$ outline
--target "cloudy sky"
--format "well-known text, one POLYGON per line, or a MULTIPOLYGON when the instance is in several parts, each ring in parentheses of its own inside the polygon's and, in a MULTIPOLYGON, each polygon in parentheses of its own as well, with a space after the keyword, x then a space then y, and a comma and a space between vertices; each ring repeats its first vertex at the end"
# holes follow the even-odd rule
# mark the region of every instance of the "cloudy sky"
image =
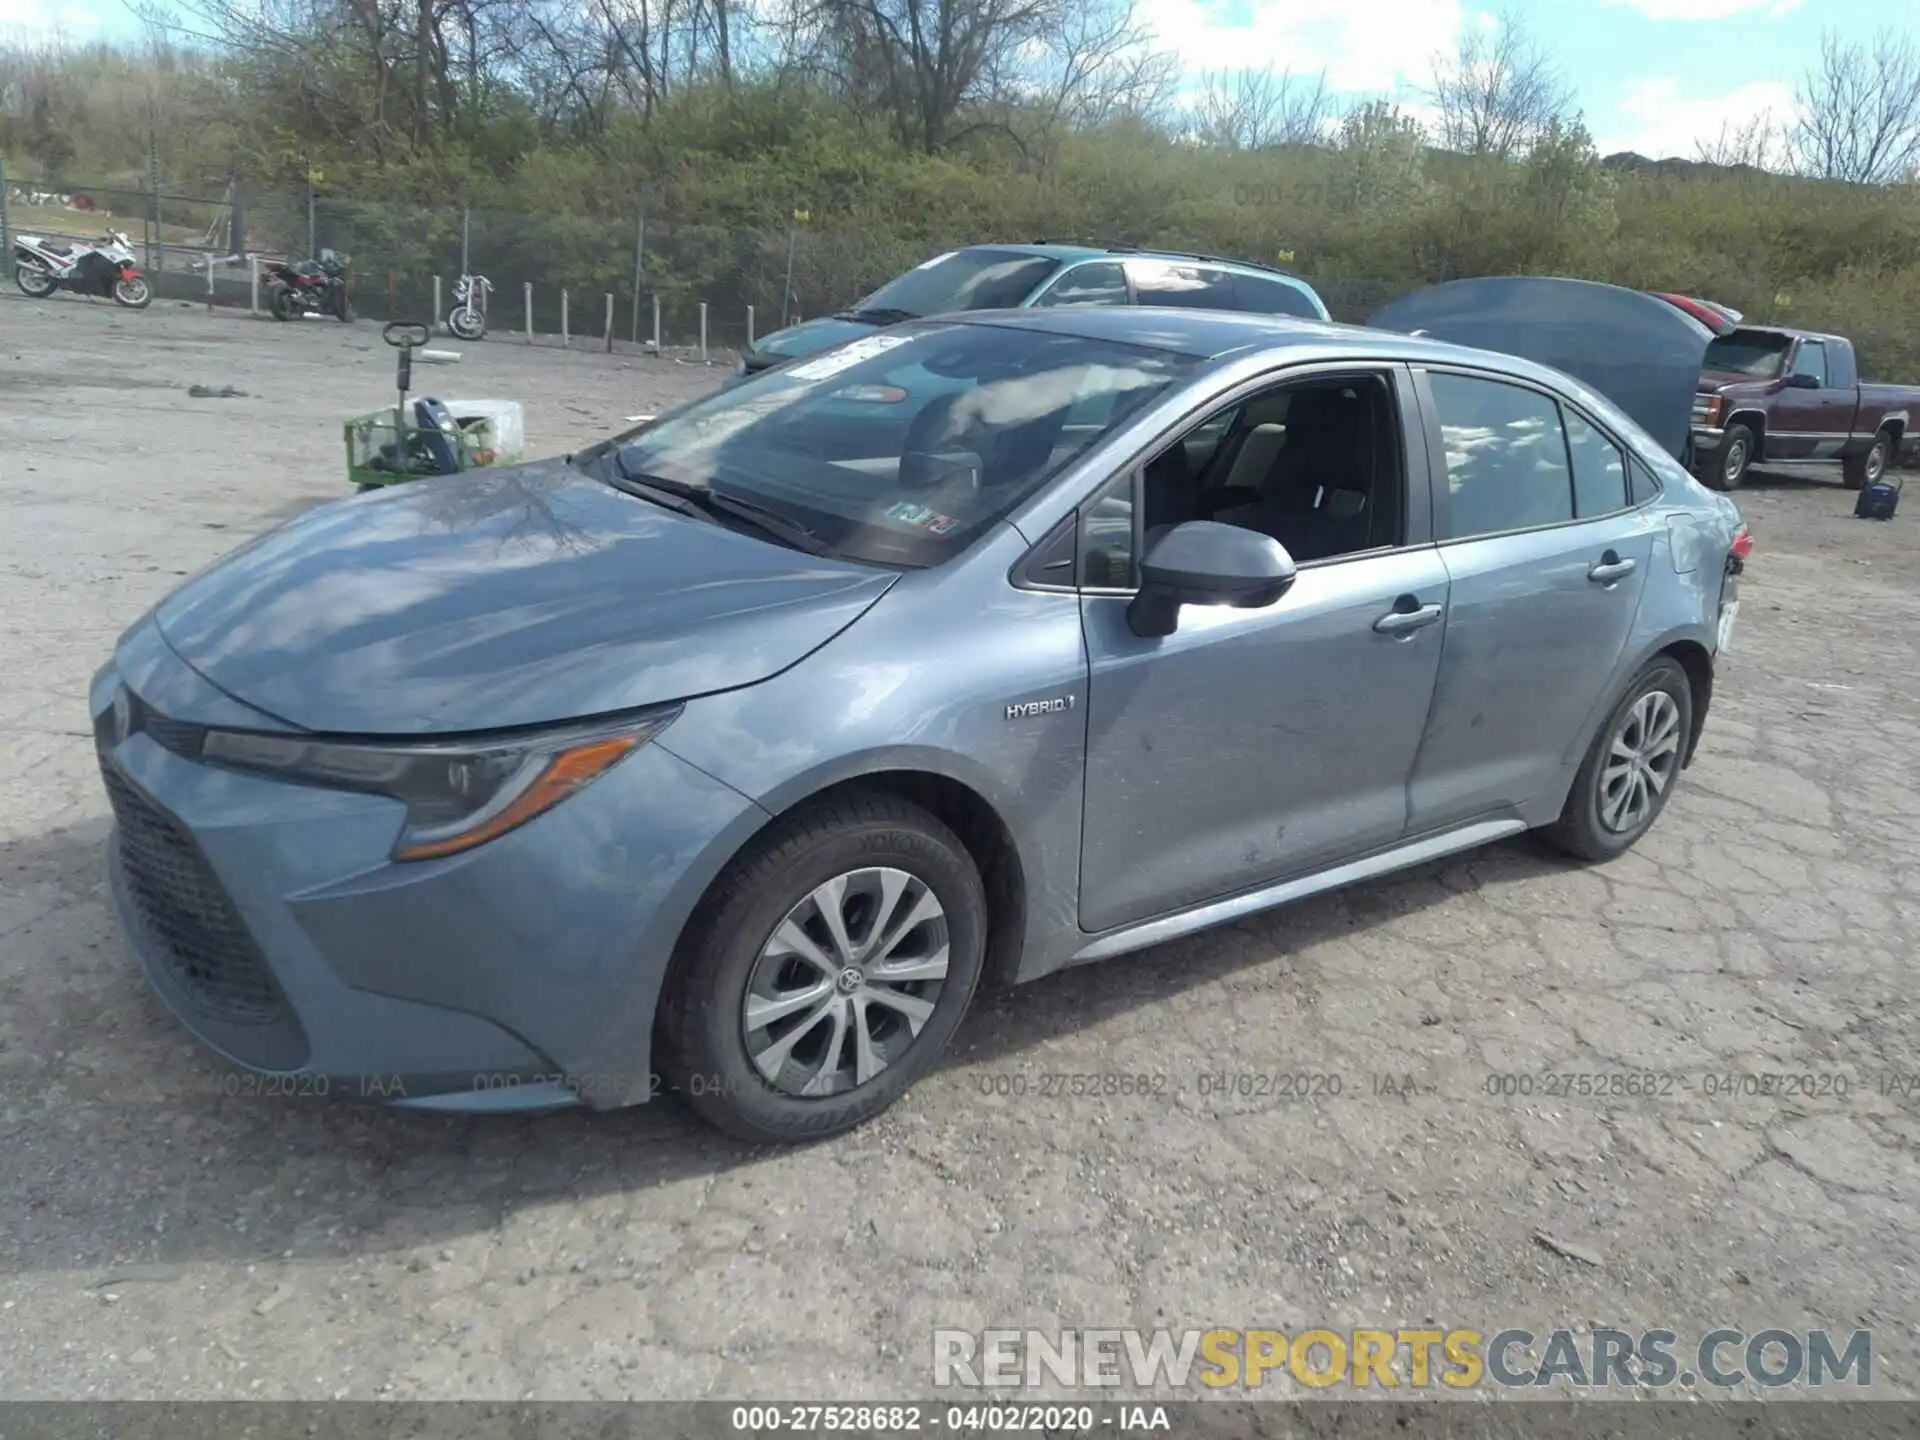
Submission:
MULTIPOLYGON (((1914 0, 1678 0, 1509 0, 1508 6, 1558 58, 1603 153, 1628 149, 1651 155, 1693 156, 1697 144, 1766 110, 1782 121, 1792 112, 1794 84, 1816 51, 1823 26, 1863 40, 1885 25, 1920 32, 1920 5, 1914 0)), ((1326 73, 1330 87, 1343 96, 1412 99, 1431 76, 1433 56, 1454 49, 1463 27, 1489 23, 1488 7, 1470 0, 1137 0, 1141 14, 1167 46, 1181 53, 1191 72, 1271 64, 1298 74, 1326 73)), ((132 29, 125 0, 0 0, 0 31, 59 28, 75 38, 132 29)))

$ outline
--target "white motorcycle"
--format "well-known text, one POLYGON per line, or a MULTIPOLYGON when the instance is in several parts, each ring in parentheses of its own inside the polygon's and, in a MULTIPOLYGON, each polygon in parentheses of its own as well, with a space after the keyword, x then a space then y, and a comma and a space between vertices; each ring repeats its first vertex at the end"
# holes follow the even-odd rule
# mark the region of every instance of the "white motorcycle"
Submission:
POLYGON ((489 279, 479 275, 463 275, 457 280, 454 290, 455 306, 448 314, 446 323, 450 333, 463 340, 477 341, 483 338, 486 332, 487 301, 494 288, 489 279))
POLYGON ((136 266, 130 240, 125 233, 110 231, 101 242, 69 248, 33 235, 18 234, 12 242, 16 286, 27 296, 41 300, 64 288, 78 294, 112 299, 123 308, 143 309, 152 302, 151 286, 136 266))

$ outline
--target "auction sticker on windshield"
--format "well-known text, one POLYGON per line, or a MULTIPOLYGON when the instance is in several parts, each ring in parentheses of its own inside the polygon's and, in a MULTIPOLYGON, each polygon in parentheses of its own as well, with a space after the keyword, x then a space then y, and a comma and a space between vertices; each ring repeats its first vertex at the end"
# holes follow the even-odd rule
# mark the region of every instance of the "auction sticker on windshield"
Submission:
POLYGON ((839 349, 819 358, 789 369, 786 373, 794 379, 810 381, 828 378, 907 342, 910 336, 879 334, 854 341, 839 349))
POLYGON ((898 502, 887 511, 890 518, 939 536, 947 534, 960 524, 960 520, 911 502, 898 502))

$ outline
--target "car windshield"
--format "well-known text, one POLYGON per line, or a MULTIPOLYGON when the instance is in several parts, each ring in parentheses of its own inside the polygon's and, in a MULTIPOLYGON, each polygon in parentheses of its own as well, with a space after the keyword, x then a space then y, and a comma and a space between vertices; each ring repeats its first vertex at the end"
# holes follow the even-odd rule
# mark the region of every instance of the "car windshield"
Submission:
POLYGON ((1704 368, 1710 371, 1741 374, 1757 378, 1773 378, 1781 373, 1792 340, 1789 336, 1764 331, 1736 330, 1730 334, 1712 341, 1705 352, 1704 368))
POLYGON ((943 254, 894 279, 859 302, 852 313, 875 312, 904 319, 971 310, 1019 307, 1044 279, 1048 279, 1060 266, 1057 260, 1028 253, 987 248, 972 248, 943 254))
POLYGON ((1022 327, 950 323, 901 327, 875 334, 720 392, 652 424, 615 453, 613 468, 629 485, 678 491, 681 502, 704 501, 723 523, 745 507, 777 522, 788 541, 878 564, 917 567, 937 564, 956 554, 1085 450, 1194 369, 1199 360, 1187 355, 1022 327))

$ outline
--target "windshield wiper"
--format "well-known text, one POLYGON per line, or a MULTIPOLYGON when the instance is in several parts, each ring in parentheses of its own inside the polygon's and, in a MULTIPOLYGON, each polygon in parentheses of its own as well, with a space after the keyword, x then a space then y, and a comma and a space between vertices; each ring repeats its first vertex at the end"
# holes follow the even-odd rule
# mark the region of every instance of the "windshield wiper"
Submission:
POLYGON ((720 493, 707 486, 699 486, 657 475, 631 472, 617 452, 614 457, 615 468, 626 487, 645 498, 679 512, 717 524, 721 515, 742 521, 790 548, 814 555, 831 555, 834 549, 816 533, 774 510, 751 501, 720 493))
POLYGON ((913 312, 895 307, 883 307, 868 309, 858 309, 835 313, 833 318, 885 326, 921 318, 913 312))

